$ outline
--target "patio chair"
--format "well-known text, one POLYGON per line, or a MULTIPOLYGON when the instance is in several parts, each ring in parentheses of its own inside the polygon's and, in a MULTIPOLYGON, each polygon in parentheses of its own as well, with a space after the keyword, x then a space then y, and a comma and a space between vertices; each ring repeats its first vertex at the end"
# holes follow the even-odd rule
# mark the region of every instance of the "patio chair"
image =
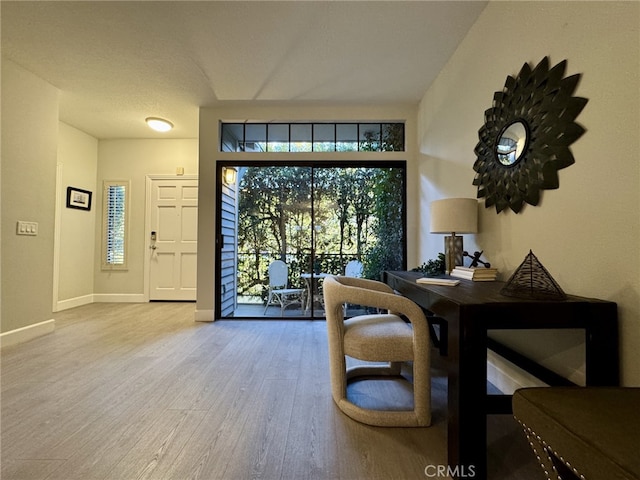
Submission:
MULTIPOLYGON (((345 276, 351 277, 355 277, 359 278, 362 277, 363 271, 363 264, 358 260, 353 259, 348 262, 345 267, 345 276)), ((347 302, 344 306, 345 315, 346 317, 348 306, 347 302)))
POLYGON ((345 276, 352 277, 362 277, 363 269, 363 265, 360 261, 356 260, 351 260, 346 264, 345 269, 345 276))
POLYGON ((375 426, 402 427, 414 427, 429 426, 431 422, 431 388, 429 327, 423 312, 415 303, 405 297, 398 295, 386 284, 372 280, 342 276, 330 276, 324 280, 324 294, 328 334, 330 378, 333 399, 342 412, 359 422, 375 426), (401 377, 401 369, 404 362, 412 362, 413 373, 413 409, 376 410, 358 405, 349 399, 347 385, 359 379, 374 379, 398 377, 399 381, 408 383, 408 379, 401 377), (343 306, 346 302, 388 310, 389 313, 361 315, 345 320, 343 306), (359 365, 347 368, 347 357, 369 362, 384 362, 389 365, 359 365), (408 318, 407 323, 400 315, 408 318))
POLYGON ((288 288, 288 265, 284 262, 280 260, 276 260, 271 263, 268 268, 269 284, 269 290, 267 300, 263 314, 265 314, 270 305, 279 305, 281 309, 281 316, 283 316, 284 310, 287 306, 298 303, 304 306, 304 297, 305 289, 299 288, 288 288))

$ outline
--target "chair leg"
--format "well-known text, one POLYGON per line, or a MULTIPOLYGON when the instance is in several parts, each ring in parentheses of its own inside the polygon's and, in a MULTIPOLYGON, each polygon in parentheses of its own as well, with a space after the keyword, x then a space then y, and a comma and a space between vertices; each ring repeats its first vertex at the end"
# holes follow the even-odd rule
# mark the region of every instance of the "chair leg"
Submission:
POLYGON ((419 359, 415 358, 412 365, 413 373, 413 385, 414 407, 414 412, 418 421, 421 426, 429 426, 431 423, 431 385, 430 362, 425 358, 419 359))
POLYGON ((274 301, 278 303, 280 305, 281 311, 281 316, 283 316, 283 296, 280 294, 276 292, 274 292, 273 298, 274 296, 274 301))
POLYGON ((268 299, 267 299, 264 311, 263 310, 263 315, 265 315, 270 304, 272 300, 272 296, 273 294, 270 290, 269 292, 268 299))

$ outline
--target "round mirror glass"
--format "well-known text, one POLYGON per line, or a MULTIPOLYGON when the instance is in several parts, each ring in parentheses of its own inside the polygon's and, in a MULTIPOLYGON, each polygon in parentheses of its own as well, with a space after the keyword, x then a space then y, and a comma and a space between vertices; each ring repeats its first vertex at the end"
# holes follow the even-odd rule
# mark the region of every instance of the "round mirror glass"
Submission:
POLYGON ((527 129, 522 121, 517 121, 508 125, 501 133, 496 144, 496 155, 498 160, 502 165, 509 166, 514 165, 521 157, 524 151, 527 139, 527 129))

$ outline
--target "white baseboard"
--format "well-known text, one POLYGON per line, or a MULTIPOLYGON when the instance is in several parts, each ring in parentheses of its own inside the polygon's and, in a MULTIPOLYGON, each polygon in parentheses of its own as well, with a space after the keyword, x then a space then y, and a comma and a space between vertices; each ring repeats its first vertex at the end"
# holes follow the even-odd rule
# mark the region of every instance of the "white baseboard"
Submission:
POLYGON ((149 300, 146 299, 144 294, 93 294, 93 302, 98 303, 145 303, 149 300))
POLYGON ((214 310, 196 310, 195 313, 194 317, 195 321, 208 322, 210 322, 215 321, 214 310))
POLYGON ((69 299, 58 301, 56 305, 56 312, 65 310, 89 304, 94 303, 94 294, 90 294, 86 295, 69 299))
POLYGON ((0 334, 0 346, 3 347, 25 342, 30 340, 53 332, 55 328, 55 319, 51 319, 6 332, 0 334))
POLYGON ((497 388, 504 394, 511 394, 519 388, 539 386, 549 386, 532 375, 516 366, 494 352, 489 350, 487 352, 487 380, 497 388))

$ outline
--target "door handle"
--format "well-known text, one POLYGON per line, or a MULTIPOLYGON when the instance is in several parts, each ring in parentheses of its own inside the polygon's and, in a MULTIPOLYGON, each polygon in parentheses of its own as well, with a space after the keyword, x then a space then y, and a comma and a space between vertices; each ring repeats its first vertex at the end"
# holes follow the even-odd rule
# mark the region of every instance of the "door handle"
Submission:
POLYGON ((157 248, 157 246, 155 245, 150 245, 149 248, 153 250, 156 250, 157 248))

